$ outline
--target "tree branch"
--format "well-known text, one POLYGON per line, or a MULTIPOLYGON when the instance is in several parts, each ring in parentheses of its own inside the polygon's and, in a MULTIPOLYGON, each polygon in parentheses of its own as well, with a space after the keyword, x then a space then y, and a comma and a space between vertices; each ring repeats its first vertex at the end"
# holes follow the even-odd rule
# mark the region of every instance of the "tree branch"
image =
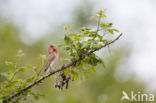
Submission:
POLYGON ((113 43, 119 39, 122 35, 122 32, 117 38, 112 41, 107 43, 101 47, 96 49, 89 52, 88 52, 82 56, 81 57, 81 58, 77 60, 73 59, 72 58, 71 62, 65 65, 63 65, 59 68, 52 72, 50 72, 50 73, 43 76, 38 80, 30 84, 26 87, 22 89, 18 92, 8 97, 3 100, 3 103, 7 103, 13 99, 14 98, 20 95, 24 92, 33 87, 37 84, 41 82, 45 79, 53 75, 58 72, 63 71, 63 70, 68 68, 71 67, 75 67, 76 65, 75 64, 79 62, 85 58, 86 57, 90 55, 96 51, 97 51, 113 43))

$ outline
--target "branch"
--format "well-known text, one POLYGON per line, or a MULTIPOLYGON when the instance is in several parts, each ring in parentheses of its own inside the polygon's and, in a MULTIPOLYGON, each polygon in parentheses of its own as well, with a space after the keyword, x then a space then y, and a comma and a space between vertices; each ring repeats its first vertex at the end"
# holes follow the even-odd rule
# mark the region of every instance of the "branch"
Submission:
POLYGON ((63 71, 63 70, 68 68, 71 67, 75 67, 76 65, 75 64, 79 62, 85 58, 86 57, 90 55, 96 51, 97 51, 113 43, 119 39, 122 35, 122 32, 117 38, 112 41, 107 43, 101 47, 96 49, 89 52, 88 52, 82 56, 81 57, 81 58, 77 60, 73 59, 72 58, 71 62, 65 65, 63 65, 59 68, 52 72, 50 72, 50 73, 43 76, 38 80, 30 84, 26 87, 23 89, 22 89, 18 92, 8 97, 3 100, 3 103, 7 103, 13 99, 14 98, 20 95, 24 92, 25 92, 29 89, 33 87, 44 80, 45 79, 53 75, 58 72, 63 71))

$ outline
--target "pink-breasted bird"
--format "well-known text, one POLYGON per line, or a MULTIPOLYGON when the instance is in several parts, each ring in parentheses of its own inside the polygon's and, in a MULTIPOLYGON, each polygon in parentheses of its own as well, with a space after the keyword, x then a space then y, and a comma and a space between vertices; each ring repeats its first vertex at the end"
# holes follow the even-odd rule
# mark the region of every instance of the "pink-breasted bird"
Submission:
POLYGON ((52 45, 50 45, 48 49, 48 57, 46 66, 45 71, 47 73, 48 73, 57 61, 59 57, 59 54, 57 49, 52 45))

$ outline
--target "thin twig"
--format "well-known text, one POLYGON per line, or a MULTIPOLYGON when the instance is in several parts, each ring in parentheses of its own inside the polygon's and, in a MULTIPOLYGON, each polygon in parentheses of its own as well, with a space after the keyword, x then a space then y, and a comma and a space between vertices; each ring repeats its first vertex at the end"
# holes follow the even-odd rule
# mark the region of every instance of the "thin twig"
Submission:
POLYGON ((15 65, 15 71, 13 75, 9 81, 11 82, 14 78, 17 73, 18 73, 17 69, 17 65, 15 65))
POLYGON ((15 75, 19 72, 15 71, 11 79, 10 78, 10 82, 13 80, 15 76, 15 75))
MULTIPOLYGON (((96 29, 97 33, 95 35, 97 35, 99 31, 100 27, 101 18, 101 14, 98 19, 97 30, 96 29)), ((95 40, 96 37, 94 35, 93 40, 95 40)))
POLYGON ((98 20, 97 31, 98 32, 100 27, 101 17, 101 15, 100 15, 98 20))
POLYGON ((42 66, 40 70, 37 74, 37 77, 39 77, 41 73, 44 68, 44 60, 42 60, 42 66))
POLYGON ((89 52, 88 52, 82 56, 78 60, 72 59, 72 61, 71 62, 67 64, 62 66, 56 70, 52 72, 50 72, 50 73, 43 76, 38 80, 30 84, 26 87, 22 89, 18 92, 8 97, 3 100, 3 103, 7 103, 14 98, 20 95, 24 92, 28 90, 29 89, 30 89, 36 85, 37 84, 41 82, 45 79, 53 75, 58 72, 65 70, 63 69, 68 69, 66 68, 77 66, 74 64, 78 63, 86 57, 90 55, 96 51, 97 51, 113 43, 119 39, 122 35, 122 32, 117 38, 112 41, 107 43, 101 47, 96 49, 89 52))

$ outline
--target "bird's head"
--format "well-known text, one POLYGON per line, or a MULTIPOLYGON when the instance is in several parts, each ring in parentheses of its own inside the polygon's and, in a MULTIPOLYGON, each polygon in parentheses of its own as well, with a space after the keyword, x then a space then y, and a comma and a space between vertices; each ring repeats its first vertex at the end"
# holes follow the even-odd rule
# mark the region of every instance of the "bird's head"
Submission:
POLYGON ((58 52, 54 45, 50 45, 48 49, 48 51, 49 53, 54 52, 58 54, 58 52))

